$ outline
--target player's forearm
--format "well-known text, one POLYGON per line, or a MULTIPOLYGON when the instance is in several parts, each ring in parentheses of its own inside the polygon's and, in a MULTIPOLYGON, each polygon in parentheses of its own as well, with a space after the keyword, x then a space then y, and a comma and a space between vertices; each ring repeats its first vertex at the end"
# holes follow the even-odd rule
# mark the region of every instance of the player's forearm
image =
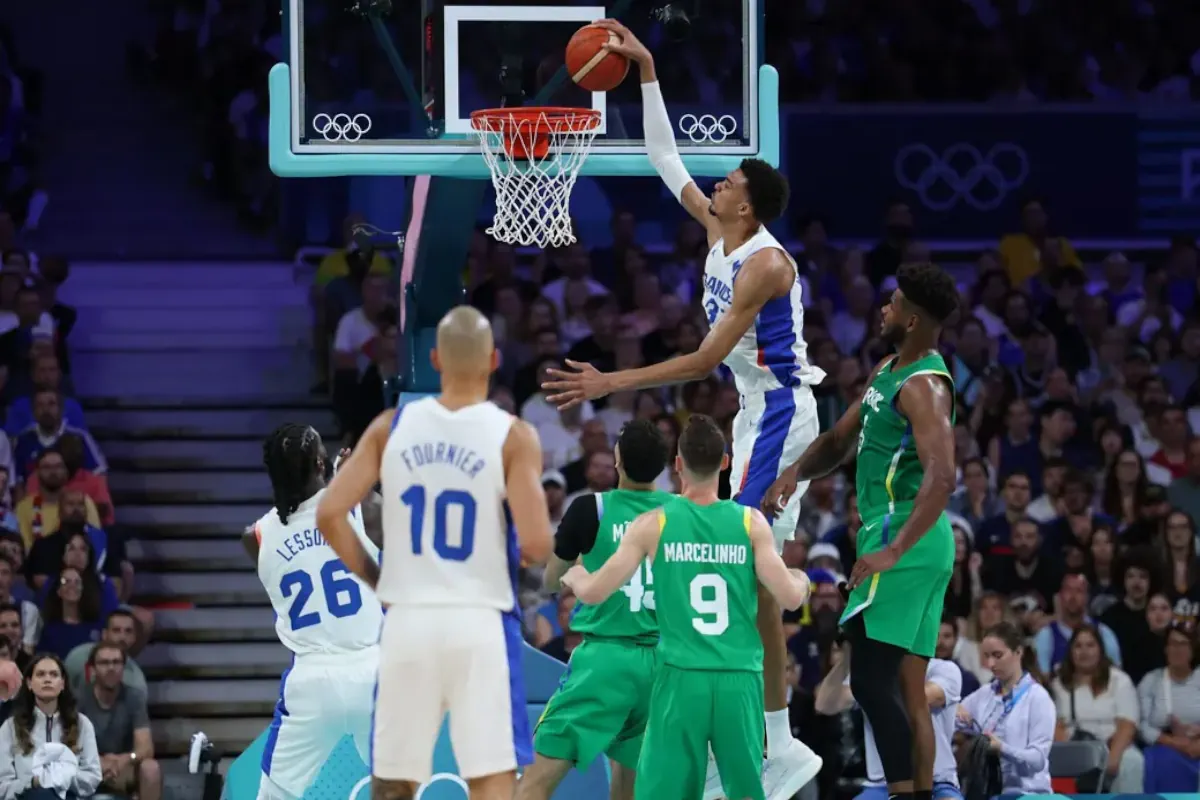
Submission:
POLYGON ((548 560, 543 575, 543 588, 547 591, 553 593, 558 592, 561 587, 561 581, 562 577, 572 564, 553 554, 548 560))
POLYGON ((370 588, 375 589, 379 579, 379 566, 365 549, 349 523, 348 518, 344 515, 338 519, 328 520, 319 527, 326 541, 339 557, 347 569, 366 583, 370 588))
POLYGON ((612 383, 611 393, 652 388, 700 380, 708 376, 714 368, 696 352, 645 367, 610 373, 610 379, 612 383))
POLYGON ((923 537, 936 523, 945 510, 955 486, 953 467, 947 468, 936 465, 928 465, 914 501, 912 512, 894 539, 888 546, 899 555, 903 555, 923 537))
POLYGON ((799 480, 813 480, 821 478, 836 470, 849 456, 853 449, 853 438, 840 436, 835 428, 822 434, 808 446, 802 455, 792 466, 799 480))

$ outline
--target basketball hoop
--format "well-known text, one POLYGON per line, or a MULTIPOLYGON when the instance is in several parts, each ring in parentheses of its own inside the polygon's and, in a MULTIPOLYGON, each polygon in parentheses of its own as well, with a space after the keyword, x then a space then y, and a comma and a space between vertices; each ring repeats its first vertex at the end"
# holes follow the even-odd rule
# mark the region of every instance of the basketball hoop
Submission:
POLYGON ((486 231, 499 241, 513 245, 562 246, 575 242, 569 211, 570 194, 600 126, 601 113, 591 109, 548 107, 514 107, 476 111, 471 114, 472 128, 479 137, 484 158, 488 166, 496 194, 496 212, 492 227, 486 231))

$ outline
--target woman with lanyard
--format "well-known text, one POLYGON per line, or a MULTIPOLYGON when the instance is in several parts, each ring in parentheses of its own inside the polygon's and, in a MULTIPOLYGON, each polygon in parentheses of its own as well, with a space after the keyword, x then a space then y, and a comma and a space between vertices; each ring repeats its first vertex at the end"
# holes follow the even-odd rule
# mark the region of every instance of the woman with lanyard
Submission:
POLYGON ((983 666, 995 676, 991 683, 983 686, 964 699, 958 709, 958 728, 987 737, 991 750, 999 756, 1004 794, 1051 793, 1049 755, 1055 734, 1056 714, 1054 702, 1039 680, 1033 652, 1024 646, 1024 638, 1019 628, 1011 623, 1002 623, 986 631, 980 646, 983 666))

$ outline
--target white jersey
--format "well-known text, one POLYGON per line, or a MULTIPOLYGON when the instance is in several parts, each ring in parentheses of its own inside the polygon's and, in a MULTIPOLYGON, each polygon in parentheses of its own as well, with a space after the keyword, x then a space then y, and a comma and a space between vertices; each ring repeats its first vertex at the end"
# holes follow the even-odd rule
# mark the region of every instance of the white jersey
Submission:
MULTIPOLYGON (((258 573, 276 614, 276 631, 281 642, 297 655, 347 653, 374 647, 378 642, 384 613, 375 594, 346 568, 316 526, 316 510, 324 489, 302 503, 283 524, 274 507, 255 524, 255 534, 259 542, 258 573)), ((372 558, 379 560, 379 551, 366 535, 361 519, 361 512, 357 507, 350 517, 351 525, 372 558)))
MULTIPOLYGON (((797 278, 787 296, 775 298, 767 302, 758 314, 755 323, 737 343, 724 362, 732 371, 737 388, 742 396, 761 395, 776 389, 817 385, 824 379, 824 372, 808 362, 803 330, 802 284, 797 278)), ((795 268, 794 260, 765 227, 761 228, 739 247, 726 255, 722 238, 710 249, 705 263, 703 304, 710 326, 722 317, 732 306, 734 281, 743 264, 754 254, 763 250, 778 249, 795 268)))
POLYGON ((515 601, 514 580, 520 553, 506 507, 506 485, 502 451, 514 417, 487 401, 451 412, 434 396, 409 403, 397 411, 381 461, 380 474, 383 492, 384 560, 377 594, 384 605, 475 607, 512 611, 515 601))

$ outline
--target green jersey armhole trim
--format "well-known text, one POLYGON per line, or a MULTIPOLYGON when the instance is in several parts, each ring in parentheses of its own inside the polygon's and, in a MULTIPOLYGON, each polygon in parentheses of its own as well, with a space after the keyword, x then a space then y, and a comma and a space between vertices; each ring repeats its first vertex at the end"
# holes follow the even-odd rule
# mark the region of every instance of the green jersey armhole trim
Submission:
POLYGON ((749 506, 745 506, 743 510, 743 518, 745 531, 749 539, 751 534, 752 518, 752 508, 749 506))
MULTIPOLYGON (((909 380, 915 377, 925 375, 934 375, 945 379, 948 383, 952 394, 954 389, 953 379, 948 371, 936 369, 921 369, 903 378, 896 387, 893 395, 891 405, 896 413, 907 419, 899 407, 898 402, 900 398, 901 391, 909 380)), ((952 402, 951 415, 951 420, 953 424, 955 417, 955 410, 954 405, 952 402)))

